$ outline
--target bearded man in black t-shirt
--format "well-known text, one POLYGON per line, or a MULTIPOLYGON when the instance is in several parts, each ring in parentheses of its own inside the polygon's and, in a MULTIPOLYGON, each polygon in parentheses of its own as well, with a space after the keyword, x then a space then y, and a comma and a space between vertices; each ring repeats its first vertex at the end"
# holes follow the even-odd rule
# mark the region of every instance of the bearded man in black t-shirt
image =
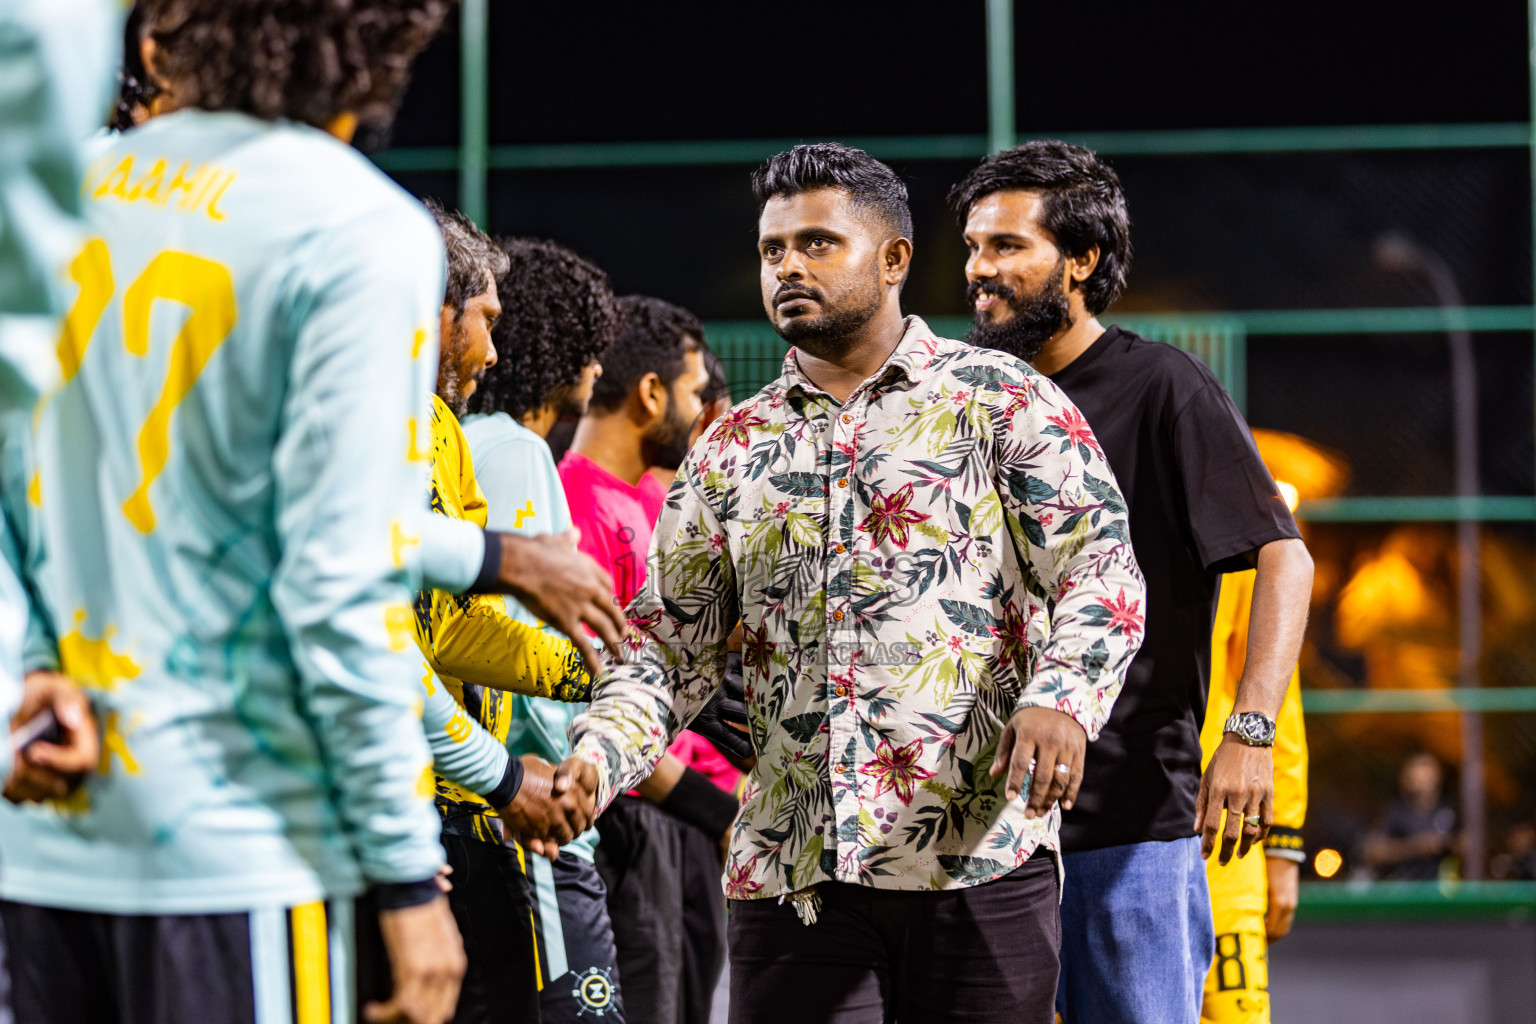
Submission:
POLYGON ((1241 856, 1267 833, 1273 799, 1273 729, 1303 638, 1313 568, 1295 523, 1259 455, 1248 427, 1214 375, 1198 359, 1169 345, 1149 341, 1095 319, 1123 290, 1131 258, 1128 211, 1115 172, 1085 148, 1040 140, 989 157, 956 186, 950 198, 965 224, 966 272, 975 319, 969 341, 1023 358, 1061 387, 1086 416, 1054 424, 1059 445, 1103 450, 1128 502, 1131 540, 1148 585, 1144 641, 1104 732, 1088 749, 1081 788, 1064 813, 1061 835, 1066 869, 1058 1007, 1068 1023, 1196 1022, 1215 943, 1203 856, 1241 856), (1247 658, 1227 732, 1202 778, 1200 736, 1208 688, 1212 629, 1221 573, 1257 567, 1247 658))

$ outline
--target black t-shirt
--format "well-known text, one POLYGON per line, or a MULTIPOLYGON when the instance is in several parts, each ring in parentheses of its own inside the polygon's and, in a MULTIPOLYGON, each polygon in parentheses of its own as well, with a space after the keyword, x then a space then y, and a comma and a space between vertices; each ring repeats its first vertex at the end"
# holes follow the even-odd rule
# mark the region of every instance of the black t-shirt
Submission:
POLYGON ((1086 416, 1127 499, 1132 545, 1147 583, 1145 639, 1105 728, 1087 750, 1084 781, 1073 809, 1065 814, 1060 835, 1066 852, 1139 842, 1170 840, 1192 836, 1201 760, 1200 736, 1208 692, 1212 629, 1221 573, 1251 568, 1254 552, 1268 542, 1301 535, 1260 456, 1247 425, 1214 375, 1195 356, 1112 326, 1077 359, 1052 377, 1086 416))

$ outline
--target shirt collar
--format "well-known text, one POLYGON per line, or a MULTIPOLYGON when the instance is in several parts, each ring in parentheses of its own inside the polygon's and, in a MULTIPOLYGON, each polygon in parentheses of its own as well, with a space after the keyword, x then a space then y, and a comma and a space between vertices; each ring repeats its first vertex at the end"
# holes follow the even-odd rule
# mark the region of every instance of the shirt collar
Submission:
MULTIPOLYGON (((941 342, 922 319, 914 314, 905 318, 906 327, 901 340, 882 365, 855 393, 893 387, 903 380, 910 385, 921 380, 924 372, 934 361, 940 350, 941 342)), ((793 346, 786 355, 779 384, 787 396, 798 391, 806 395, 825 395, 824 391, 813 383, 801 372, 797 356, 799 350, 793 346)))

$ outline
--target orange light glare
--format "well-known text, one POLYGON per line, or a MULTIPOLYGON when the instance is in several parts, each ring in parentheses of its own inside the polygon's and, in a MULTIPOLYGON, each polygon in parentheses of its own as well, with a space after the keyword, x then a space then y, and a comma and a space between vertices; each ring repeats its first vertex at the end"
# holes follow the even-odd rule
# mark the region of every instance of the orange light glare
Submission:
POLYGON ((1296 486, 1283 480, 1277 480, 1276 484, 1283 499, 1289 510, 1294 513, 1299 505, 1299 493, 1296 486))
POLYGON ((1318 876, 1322 878, 1331 878, 1339 871, 1343 863, 1343 858, 1338 851, 1331 849, 1322 849, 1316 855, 1314 861, 1314 867, 1318 876))

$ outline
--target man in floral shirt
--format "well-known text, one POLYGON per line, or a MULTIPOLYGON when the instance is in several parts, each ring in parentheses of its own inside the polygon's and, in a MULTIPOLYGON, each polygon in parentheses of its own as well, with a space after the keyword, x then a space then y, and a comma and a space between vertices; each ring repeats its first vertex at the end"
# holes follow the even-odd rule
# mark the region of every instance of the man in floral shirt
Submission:
POLYGON ((645 773, 721 683, 729 634, 742 620, 750 726, 758 757, 727 856, 733 1022, 783 1021, 807 1012, 819 1021, 952 1020, 1049 1022, 1058 968, 1057 800, 1071 803, 1086 745, 1107 718, 1142 633, 1143 584, 1128 542, 1124 505, 1109 467, 1092 444, 1063 447, 1049 429, 1079 415, 1061 392, 1018 359, 935 337, 920 319, 901 316, 898 297, 913 252, 905 188, 890 169, 854 149, 818 144, 781 153, 756 173, 762 293, 774 329, 794 344, 779 379, 719 421, 690 454, 656 529, 647 584, 628 611, 638 638, 573 725, 574 752, 556 786, 581 785, 601 807, 645 773))

